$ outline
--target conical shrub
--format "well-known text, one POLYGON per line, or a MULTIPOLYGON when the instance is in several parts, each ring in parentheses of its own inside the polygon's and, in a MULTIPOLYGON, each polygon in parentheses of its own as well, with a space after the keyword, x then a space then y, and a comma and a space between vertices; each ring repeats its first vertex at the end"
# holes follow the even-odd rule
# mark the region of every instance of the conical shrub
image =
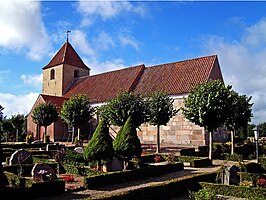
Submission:
POLYGON ((136 127, 133 122, 133 120, 129 117, 126 122, 124 126, 120 129, 113 143, 113 146, 115 151, 115 155, 126 160, 128 160, 131 158, 136 157, 140 157, 142 152, 141 145, 140 141, 137 135, 136 127))
POLYGON ((109 160, 113 158, 114 152, 111 135, 110 137, 109 132, 109 130, 105 121, 106 120, 101 120, 96 129, 91 139, 85 148, 84 153, 84 159, 89 161, 92 160, 100 161, 103 160, 109 160))

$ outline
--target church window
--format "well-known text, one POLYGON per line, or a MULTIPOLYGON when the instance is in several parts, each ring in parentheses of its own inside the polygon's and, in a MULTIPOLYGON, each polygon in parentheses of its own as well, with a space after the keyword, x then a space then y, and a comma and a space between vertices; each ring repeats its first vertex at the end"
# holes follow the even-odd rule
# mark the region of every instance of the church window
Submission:
POLYGON ((53 79, 55 79, 55 70, 53 68, 50 72, 50 77, 51 81, 53 79))
POLYGON ((76 79, 79 75, 79 71, 78 70, 74 70, 74 76, 76 79))

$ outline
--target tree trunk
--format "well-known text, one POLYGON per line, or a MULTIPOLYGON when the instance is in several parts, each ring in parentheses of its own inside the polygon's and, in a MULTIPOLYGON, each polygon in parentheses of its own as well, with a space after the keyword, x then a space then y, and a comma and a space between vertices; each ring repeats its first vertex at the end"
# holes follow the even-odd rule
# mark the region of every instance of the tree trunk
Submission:
POLYGON ((47 143, 47 136, 46 138, 47 132, 47 126, 44 126, 44 131, 45 129, 44 133, 43 138, 44 143, 47 143))
POLYGON ((234 153, 234 145, 235 147, 234 140, 234 131, 231 131, 231 155, 235 154, 234 153))
POLYGON ((16 129, 16 142, 18 142, 18 129, 16 129))
POLYGON ((160 153, 160 125, 157 125, 157 139, 156 152, 157 154, 160 153))
POLYGON ((211 130, 209 133, 209 158, 211 162, 212 165, 213 155, 213 133, 211 130))
POLYGON ((98 160, 97 163, 97 170, 100 171, 101 169, 101 160, 98 160))
POLYGON ((72 134, 72 144, 74 144, 74 137, 75 131, 75 127, 73 125, 72 134))

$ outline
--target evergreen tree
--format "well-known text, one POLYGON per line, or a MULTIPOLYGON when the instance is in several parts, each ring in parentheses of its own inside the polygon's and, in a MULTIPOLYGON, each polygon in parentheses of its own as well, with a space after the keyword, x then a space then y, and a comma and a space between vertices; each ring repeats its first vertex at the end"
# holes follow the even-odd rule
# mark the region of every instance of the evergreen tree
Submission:
POLYGON ((109 128, 108 128, 105 120, 101 120, 96 129, 91 139, 85 148, 84 153, 84 159, 89 161, 90 160, 94 160, 98 162, 98 171, 100 168, 102 159, 103 160, 109 160, 113 158, 114 152, 113 146, 112 143, 112 139, 110 135, 109 134, 109 128))
POLYGON ((116 156, 125 160, 126 162, 127 163, 131 158, 136 157, 140 157, 142 152, 141 145, 140 141, 137 135, 136 126, 135 126, 131 117, 129 117, 126 122, 124 126, 121 128, 120 129, 113 143, 114 148, 116 156))

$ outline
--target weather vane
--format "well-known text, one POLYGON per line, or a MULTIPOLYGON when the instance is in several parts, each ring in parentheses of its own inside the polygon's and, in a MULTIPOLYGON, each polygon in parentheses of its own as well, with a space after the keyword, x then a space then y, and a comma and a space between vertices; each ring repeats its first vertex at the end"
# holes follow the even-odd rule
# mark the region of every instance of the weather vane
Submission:
POLYGON ((67 43, 68 41, 68 34, 72 31, 68 30, 66 31, 67 37, 67 43))

